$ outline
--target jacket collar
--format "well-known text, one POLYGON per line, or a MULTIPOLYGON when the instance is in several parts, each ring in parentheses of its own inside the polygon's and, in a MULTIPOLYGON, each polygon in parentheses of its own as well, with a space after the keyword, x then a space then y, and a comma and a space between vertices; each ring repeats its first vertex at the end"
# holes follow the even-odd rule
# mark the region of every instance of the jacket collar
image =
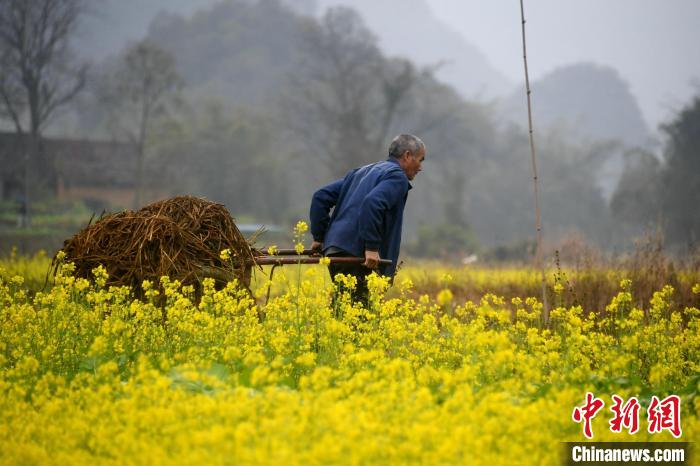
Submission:
MULTIPOLYGON (((397 159, 391 156, 387 158, 387 161, 395 164, 400 167, 400 165, 397 159)), ((413 187, 410 181, 408 183, 408 188, 410 191, 413 187)))

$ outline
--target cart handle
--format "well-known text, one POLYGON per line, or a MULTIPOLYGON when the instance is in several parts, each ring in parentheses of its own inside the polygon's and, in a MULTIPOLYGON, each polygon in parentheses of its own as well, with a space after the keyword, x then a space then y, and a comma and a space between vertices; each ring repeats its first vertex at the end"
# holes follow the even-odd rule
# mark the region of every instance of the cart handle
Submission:
MULTIPOLYGON (((309 255, 321 255, 321 250, 308 249, 304 249, 301 253, 297 253, 296 249, 276 249, 274 256, 286 256, 309 255)), ((270 248, 268 247, 262 249, 263 252, 267 252, 270 248)))
MULTIPOLYGON (((261 256, 254 258, 255 265, 268 265, 313 264, 318 264, 323 257, 319 256, 303 257, 293 258, 295 257, 265 256, 261 256)), ((325 256, 333 263, 360 264, 365 263, 365 259, 360 257, 341 257, 325 256)), ((388 259, 379 259, 378 264, 381 265, 391 265, 392 261, 388 259)))

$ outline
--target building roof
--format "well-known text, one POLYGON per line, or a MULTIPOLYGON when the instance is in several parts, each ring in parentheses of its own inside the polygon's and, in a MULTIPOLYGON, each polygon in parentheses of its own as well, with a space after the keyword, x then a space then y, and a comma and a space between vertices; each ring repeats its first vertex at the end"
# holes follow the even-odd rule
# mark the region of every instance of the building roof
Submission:
MULTIPOLYGON (((41 170, 50 179, 59 180, 66 186, 83 186, 128 187, 134 186, 137 158, 133 145, 115 141, 99 141, 80 139, 58 138, 43 138, 41 143, 42 153, 41 160, 34 163, 36 169, 41 170)), ((16 133, 0 132, 0 176, 6 179, 19 177, 23 171, 23 155, 22 140, 16 133)))

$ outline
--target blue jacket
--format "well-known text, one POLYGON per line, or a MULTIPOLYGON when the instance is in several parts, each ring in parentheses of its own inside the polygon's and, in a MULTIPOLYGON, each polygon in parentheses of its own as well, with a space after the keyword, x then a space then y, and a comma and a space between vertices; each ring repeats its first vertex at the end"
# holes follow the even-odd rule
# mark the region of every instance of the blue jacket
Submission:
POLYGON ((364 257, 365 250, 378 250, 381 258, 392 259, 392 266, 380 267, 380 273, 392 277, 396 270, 400 247, 403 214, 408 192, 411 186, 407 177, 396 159, 390 158, 385 161, 375 163, 352 170, 342 179, 337 180, 321 188, 313 194, 310 210, 311 232, 315 241, 324 242, 324 251, 331 247, 336 247, 358 257, 364 257), (329 213, 333 207, 332 217, 329 213))

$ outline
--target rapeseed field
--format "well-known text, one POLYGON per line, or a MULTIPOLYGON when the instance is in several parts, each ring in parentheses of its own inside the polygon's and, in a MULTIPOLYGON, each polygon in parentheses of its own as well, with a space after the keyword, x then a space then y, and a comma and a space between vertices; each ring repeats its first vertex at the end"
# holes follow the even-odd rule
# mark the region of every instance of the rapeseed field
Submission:
MULTIPOLYGON (((95 269, 93 281, 73 278, 71 263, 63 262, 52 286, 36 292, 24 279, 42 274, 5 264, 0 274, 0 458, 1 464, 147 464, 561 464, 564 442, 585 440, 581 423, 572 421, 573 408, 583 405, 588 391, 606 403, 591 425, 594 441, 700 441, 700 284, 692 286, 695 305, 676 305, 673 286, 660 287, 643 307, 638 306, 629 279, 616 283, 617 292, 604 309, 585 309, 555 300, 548 326, 542 320, 542 303, 534 297, 502 297, 487 293, 477 300, 465 300, 459 293, 460 276, 441 271, 401 273, 392 288, 382 277, 370 277, 371 298, 367 309, 351 301, 347 293, 333 293, 352 285, 352 278, 332 283, 324 266, 288 266, 275 273, 269 302, 264 303, 268 285, 260 273, 253 285, 253 295, 232 283, 220 290, 206 279, 199 297, 193 288, 163 278, 160 283, 144 283, 145 300, 135 300, 128 288, 107 288, 104 269, 95 269), (649 433, 646 414, 652 396, 662 399, 672 394, 680 397, 682 435, 678 440, 668 431, 649 433), (640 431, 613 433, 608 426, 614 394, 624 399, 635 397, 641 402, 640 431), (413 280, 431 273, 438 288, 423 294, 413 280)), ((554 291, 561 296, 567 291, 560 284, 554 291)))

